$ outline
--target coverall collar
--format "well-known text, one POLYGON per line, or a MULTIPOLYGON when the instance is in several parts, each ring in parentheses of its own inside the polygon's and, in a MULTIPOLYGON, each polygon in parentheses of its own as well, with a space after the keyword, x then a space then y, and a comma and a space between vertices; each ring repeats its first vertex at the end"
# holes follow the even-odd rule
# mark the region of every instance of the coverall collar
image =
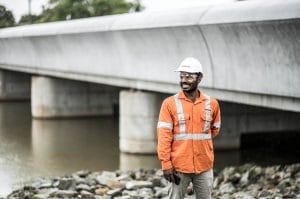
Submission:
MULTIPOLYGON (((201 92, 198 88, 198 92, 200 93, 200 96, 196 98, 195 104, 197 103, 201 103, 201 102, 206 100, 206 99, 203 92, 201 92)), ((192 101, 185 96, 183 91, 180 91, 178 97, 179 99, 183 99, 187 101, 192 102, 192 101)))

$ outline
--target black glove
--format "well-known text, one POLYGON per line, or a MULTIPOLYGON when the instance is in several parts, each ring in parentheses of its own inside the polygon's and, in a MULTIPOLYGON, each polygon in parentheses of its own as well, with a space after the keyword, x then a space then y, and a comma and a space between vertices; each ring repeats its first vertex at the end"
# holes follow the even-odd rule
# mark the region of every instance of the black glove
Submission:
POLYGON ((168 181, 177 184, 175 185, 179 185, 180 181, 180 178, 175 169, 171 168, 172 169, 163 170, 163 174, 164 178, 168 181))

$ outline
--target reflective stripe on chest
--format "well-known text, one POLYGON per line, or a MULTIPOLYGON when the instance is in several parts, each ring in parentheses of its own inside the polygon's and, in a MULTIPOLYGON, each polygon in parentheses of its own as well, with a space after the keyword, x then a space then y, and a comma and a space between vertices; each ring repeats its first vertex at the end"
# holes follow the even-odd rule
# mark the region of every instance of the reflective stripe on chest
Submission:
POLYGON ((177 93, 174 97, 175 102, 178 116, 179 130, 179 134, 176 134, 173 136, 174 140, 200 140, 211 139, 211 135, 210 134, 206 134, 208 133, 210 121, 211 107, 210 97, 204 94, 205 98, 205 120, 204 127, 202 133, 190 133, 186 132, 186 122, 184 118, 184 115, 182 103, 180 99, 179 98, 179 94, 177 93))

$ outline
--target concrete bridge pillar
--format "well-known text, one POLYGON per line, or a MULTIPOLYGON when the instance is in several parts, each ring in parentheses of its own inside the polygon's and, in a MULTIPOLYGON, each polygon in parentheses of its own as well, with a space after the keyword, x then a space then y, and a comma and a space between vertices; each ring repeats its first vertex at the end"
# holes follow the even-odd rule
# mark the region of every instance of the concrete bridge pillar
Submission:
POLYGON ((119 145, 121 152, 135 153, 146 154, 151 154, 156 153, 157 140, 156 135, 156 127, 160 108, 163 98, 160 94, 150 93, 139 91, 120 91, 120 136, 119 145))
POLYGON ((84 82, 74 81, 69 80, 46 77, 38 76, 33 76, 31 83, 31 104, 32 116, 36 118, 44 118, 67 117, 80 117, 87 116, 108 115, 113 114, 113 103, 117 97, 118 93, 114 91, 110 91, 106 87, 84 82))
POLYGON ((30 75, 22 73, 8 71, 6 70, 0 70, 0 100, 6 101, 13 100, 26 100, 30 99, 30 75))

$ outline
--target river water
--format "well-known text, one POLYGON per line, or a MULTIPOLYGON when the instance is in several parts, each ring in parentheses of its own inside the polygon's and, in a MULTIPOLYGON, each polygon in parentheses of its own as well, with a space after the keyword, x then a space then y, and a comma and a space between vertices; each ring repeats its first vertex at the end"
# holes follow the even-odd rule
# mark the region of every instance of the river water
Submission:
MULTIPOLYGON (((105 170, 109 170, 113 171, 119 169, 125 170, 139 168, 160 168, 156 155, 133 155, 120 153, 118 145, 119 138, 118 135, 118 117, 110 116, 92 118, 88 118, 52 120, 37 120, 31 118, 30 107, 30 102, 0 102, 0 196, 5 196, 11 191, 24 183, 36 178, 51 176, 59 176, 81 170, 89 170, 94 171, 105 170)), ((259 151, 252 149, 251 150, 235 151, 224 151, 216 152, 215 168, 221 170, 224 166, 241 164, 247 162, 252 162, 260 164, 274 164, 295 162, 297 155, 289 152, 285 153, 275 153, 270 156, 270 151, 259 151)))

